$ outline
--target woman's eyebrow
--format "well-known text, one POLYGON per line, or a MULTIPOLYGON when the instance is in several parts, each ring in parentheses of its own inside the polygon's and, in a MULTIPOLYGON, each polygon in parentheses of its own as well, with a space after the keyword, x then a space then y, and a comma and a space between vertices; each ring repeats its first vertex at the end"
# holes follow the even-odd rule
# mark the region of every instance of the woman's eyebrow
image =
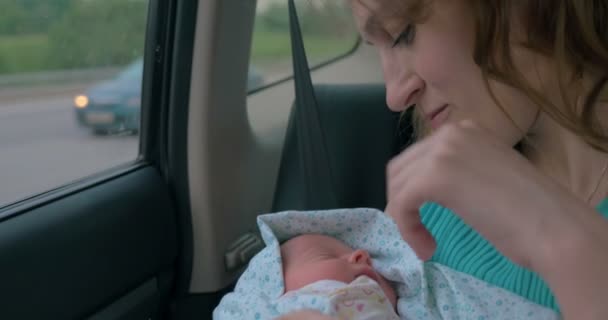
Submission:
POLYGON ((362 29, 361 36, 364 43, 368 45, 374 45, 373 40, 373 39, 377 38, 379 33, 381 32, 381 28, 379 24, 375 21, 373 17, 368 19, 367 19, 364 24, 362 29))
POLYGON ((372 36, 382 30, 381 24, 380 24, 374 16, 370 16, 369 18, 365 20, 365 22, 363 26, 363 33, 367 36, 372 36))

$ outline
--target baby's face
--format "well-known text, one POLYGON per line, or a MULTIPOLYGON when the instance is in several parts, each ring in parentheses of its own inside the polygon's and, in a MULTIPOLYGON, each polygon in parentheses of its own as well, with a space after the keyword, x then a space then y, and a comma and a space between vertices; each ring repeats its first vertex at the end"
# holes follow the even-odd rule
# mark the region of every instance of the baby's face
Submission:
POLYGON ((346 283, 350 283, 360 276, 364 275, 378 282, 392 305, 396 306, 396 295, 389 282, 372 268, 371 260, 367 252, 363 250, 353 250, 338 240, 331 237, 320 235, 303 235, 292 239, 281 246, 281 253, 283 261, 283 269, 285 285, 285 292, 293 291, 320 280, 333 280, 346 283))

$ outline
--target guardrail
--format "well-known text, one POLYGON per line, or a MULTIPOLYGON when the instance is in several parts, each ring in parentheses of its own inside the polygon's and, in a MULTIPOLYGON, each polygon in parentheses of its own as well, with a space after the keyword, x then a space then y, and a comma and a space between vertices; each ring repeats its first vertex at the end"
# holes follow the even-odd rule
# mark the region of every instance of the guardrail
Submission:
POLYGON ((73 95, 81 92, 91 85, 97 82, 112 78, 124 67, 107 67, 103 68, 69 70, 49 71, 45 72, 25 73, 10 75, 0 75, 0 107, 6 103, 11 102, 16 102, 27 99, 44 99, 42 98, 64 95, 73 95))
POLYGON ((109 78, 116 74, 123 67, 105 67, 103 68, 80 69, 70 70, 65 70, 38 72, 32 72, 8 75, 0 75, 0 88, 19 86, 29 86, 45 84, 70 83, 97 81, 109 78))

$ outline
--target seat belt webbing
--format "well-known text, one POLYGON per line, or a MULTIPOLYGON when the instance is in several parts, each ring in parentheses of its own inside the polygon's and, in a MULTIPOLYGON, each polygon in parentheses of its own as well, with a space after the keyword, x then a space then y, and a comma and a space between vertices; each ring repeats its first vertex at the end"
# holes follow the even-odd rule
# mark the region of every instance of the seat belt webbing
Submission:
POLYGON ((289 0, 289 13, 295 92, 295 122, 299 155, 305 190, 306 208, 316 209, 337 207, 338 203, 333 183, 332 172, 327 150, 325 136, 320 121, 319 109, 315 95, 298 18, 294 0, 289 0))

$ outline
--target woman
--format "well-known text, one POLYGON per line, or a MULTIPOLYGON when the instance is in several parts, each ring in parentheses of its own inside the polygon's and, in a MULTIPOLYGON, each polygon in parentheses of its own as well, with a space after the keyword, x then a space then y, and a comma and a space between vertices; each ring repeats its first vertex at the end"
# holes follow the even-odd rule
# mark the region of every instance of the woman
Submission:
POLYGON ((386 82, 387 102, 391 110, 402 112, 414 106, 419 141, 390 162, 387 169, 388 203, 386 210, 396 221, 404 238, 422 259, 431 259, 509 290, 547 307, 560 311, 568 319, 608 319, 608 292, 608 223, 602 215, 608 216, 608 109, 608 89, 605 85, 608 75, 608 4, 603 0, 535 0, 521 1, 499 0, 350 0, 363 40, 379 50, 386 82))

